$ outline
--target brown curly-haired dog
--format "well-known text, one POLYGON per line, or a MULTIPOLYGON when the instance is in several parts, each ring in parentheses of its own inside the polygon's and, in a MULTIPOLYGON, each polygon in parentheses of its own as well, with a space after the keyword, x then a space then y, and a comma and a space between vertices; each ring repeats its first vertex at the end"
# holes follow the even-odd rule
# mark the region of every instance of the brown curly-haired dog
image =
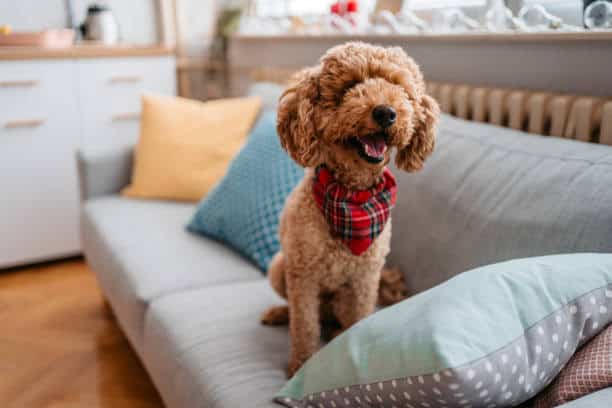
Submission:
POLYGON ((390 221, 364 253, 356 255, 340 240, 331 235, 328 224, 313 196, 313 180, 316 166, 325 165, 338 183, 351 190, 366 190, 380 182, 384 169, 390 158, 390 147, 397 147, 396 166, 406 171, 417 171, 434 148, 434 133, 439 111, 436 102, 426 94, 424 81, 417 64, 399 48, 383 48, 356 41, 332 48, 322 57, 319 65, 302 71, 298 74, 296 83, 282 94, 279 105, 277 128, 282 145, 296 162, 307 169, 303 179, 288 197, 281 217, 279 231, 282 250, 272 259, 268 273, 270 282, 275 291, 288 300, 288 307, 276 307, 267 311, 262 318, 263 323, 277 323, 289 318, 291 345, 288 374, 292 375, 320 347, 321 321, 326 311, 331 311, 344 330, 372 313, 376 305, 381 272, 390 246, 390 221))

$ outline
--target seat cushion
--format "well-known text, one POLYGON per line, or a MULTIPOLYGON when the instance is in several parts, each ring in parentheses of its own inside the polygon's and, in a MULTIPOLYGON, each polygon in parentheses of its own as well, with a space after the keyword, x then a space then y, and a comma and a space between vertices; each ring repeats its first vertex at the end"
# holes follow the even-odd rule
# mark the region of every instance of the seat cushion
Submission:
POLYGON ((256 96, 260 98, 262 102, 262 110, 277 110, 278 102, 286 86, 277 83, 267 82, 255 82, 250 85, 247 91, 247 96, 256 96))
POLYGON ((608 388, 595 392, 586 396, 565 404, 559 406, 558 408, 599 408, 608 407, 612 406, 612 388, 608 388))
POLYGON ((144 342, 144 358, 147 367, 168 408, 252 408, 273 407, 272 398, 286 382, 285 370, 288 356, 288 327, 264 327, 260 322, 260 316, 268 307, 282 302, 269 286, 268 281, 257 281, 211 287, 165 296, 154 301, 147 311, 144 342))
POLYGON ((152 300, 163 295, 187 289, 235 281, 262 279, 260 272, 242 257, 219 243, 186 232, 184 227, 194 210, 193 205, 156 201, 133 200, 114 195, 87 201, 83 208, 81 225, 84 252, 115 312, 123 328, 134 346, 138 349, 141 341, 145 309, 152 300))
POLYGON ((257 97, 231 98, 214 100, 203 102, 177 97, 143 95, 142 100, 141 129, 134 159, 131 185, 123 190, 123 194, 130 197, 149 198, 157 198, 193 202, 200 200, 223 176, 233 156, 240 150, 252 125, 259 113, 262 101, 257 97))
POLYGON ((276 111, 263 112, 240 153, 233 159, 225 176, 201 202, 188 227, 190 231, 210 237, 226 243, 250 259, 265 273, 272 258, 279 250, 278 227, 280 214, 283 208, 286 198, 303 176, 304 170, 290 159, 282 148, 276 130, 276 111))
MULTIPOLYGON (((548 385, 581 345, 588 341, 612 321, 612 314, 607 312, 612 306, 612 254, 567 254, 521 259, 485 266, 462 274, 436 287, 376 313, 347 330, 305 363, 279 394, 278 400, 288 407, 305 408, 309 404, 316 406, 344 405, 344 401, 376 401, 386 407, 409 404, 421 407, 442 406, 436 402, 441 398, 453 407, 465 406, 480 407, 494 405, 501 407, 515 406, 528 400, 548 385)), ((606 387, 605 376, 598 376, 602 384, 595 382, 573 398, 606 387)), ((569 376, 576 364, 566 367, 569 376)))
POLYGON ((574 252, 612 252, 612 169, 612 147, 556 138, 533 135, 489 125, 443 116, 437 135, 436 149, 420 172, 408 173, 394 169, 398 182, 398 199, 393 214, 393 229, 391 251, 388 262, 403 269, 411 293, 420 292, 438 284, 463 271, 488 264, 516 258, 574 252))

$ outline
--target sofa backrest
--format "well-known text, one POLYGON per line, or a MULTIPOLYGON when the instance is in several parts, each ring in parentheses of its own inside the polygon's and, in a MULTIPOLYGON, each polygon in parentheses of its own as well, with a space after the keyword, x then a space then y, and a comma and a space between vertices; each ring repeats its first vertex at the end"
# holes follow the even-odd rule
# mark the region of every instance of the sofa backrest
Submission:
POLYGON ((422 171, 410 174, 393 169, 398 181, 398 201, 393 213, 392 249, 387 263, 400 267, 404 273, 411 293, 423 291, 461 272, 477 266, 520 257, 573 252, 612 252, 612 147, 555 138, 531 135, 520 132, 443 116, 438 132, 436 149, 422 171))
POLYGON ((256 82, 251 84, 246 93, 249 96, 257 96, 261 98, 262 102, 262 109, 266 110, 269 109, 276 110, 277 108, 279 99, 283 92, 285 87, 275 83, 267 82, 256 82))

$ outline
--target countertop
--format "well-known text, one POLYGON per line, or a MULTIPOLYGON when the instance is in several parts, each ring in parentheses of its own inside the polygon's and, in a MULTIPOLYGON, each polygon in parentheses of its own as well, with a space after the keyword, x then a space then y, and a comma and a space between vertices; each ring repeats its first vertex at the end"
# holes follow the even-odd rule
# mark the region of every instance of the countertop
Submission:
POLYGON ((77 45, 67 48, 20 47, 0 47, 0 60, 19 60, 42 59, 75 58, 117 57, 144 56, 161 56, 174 54, 174 48, 158 45, 145 46, 129 45, 118 45, 114 46, 96 45, 77 45))
POLYGON ((276 41, 280 40, 289 41, 312 40, 310 41, 325 40, 346 41, 351 40, 397 42, 475 42, 479 43, 488 42, 543 42, 547 43, 564 42, 612 42, 612 30, 605 31, 580 31, 576 32, 566 31, 526 32, 503 32, 499 33, 481 32, 471 32, 451 34, 336 34, 306 35, 284 34, 271 35, 235 34, 230 39, 242 41, 276 41))

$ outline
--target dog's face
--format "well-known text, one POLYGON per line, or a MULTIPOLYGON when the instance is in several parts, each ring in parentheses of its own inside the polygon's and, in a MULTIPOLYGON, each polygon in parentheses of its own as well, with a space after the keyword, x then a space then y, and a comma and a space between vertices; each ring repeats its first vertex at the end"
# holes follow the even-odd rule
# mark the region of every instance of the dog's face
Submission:
POLYGON ((408 171, 419 170, 434 147, 434 133, 439 111, 436 102, 425 93, 425 85, 419 67, 399 48, 383 48, 361 43, 348 43, 331 49, 322 57, 320 65, 306 69, 298 74, 296 84, 285 91, 280 101, 277 128, 283 146, 294 160, 304 167, 312 167, 324 163, 333 169, 340 167, 345 171, 380 173, 390 159, 391 147, 397 148, 396 163, 399 168, 408 171))

